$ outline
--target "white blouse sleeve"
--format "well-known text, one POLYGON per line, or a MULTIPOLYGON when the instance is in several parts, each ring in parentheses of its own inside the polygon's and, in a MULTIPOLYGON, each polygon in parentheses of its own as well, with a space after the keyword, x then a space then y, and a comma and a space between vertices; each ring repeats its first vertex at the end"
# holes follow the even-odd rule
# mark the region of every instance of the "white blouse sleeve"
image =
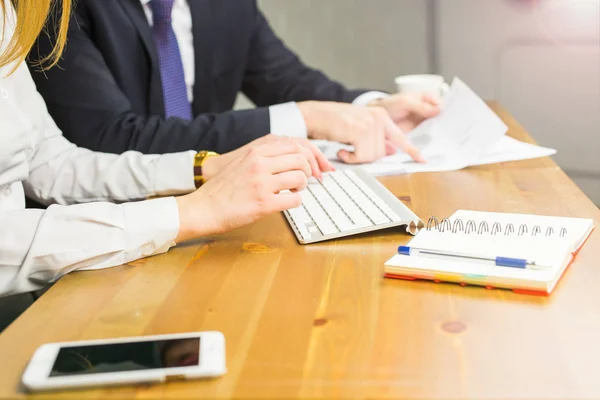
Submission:
POLYGON ((106 268, 121 265, 145 257, 166 252, 173 244, 179 228, 179 218, 176 200, 172 197, 127 204, 95 203, 67 206, 54 205, 45 210, 26 209, 0 212, 0 289, 0 296, 36 290, 75 270, 106 268))
MULTIPOLYGON (((136 199, 143 199, 157 195, 171 195, 187 193, 194 190, 193 165, 195 151, 160 155, 144 155, 138 152, 130 151, 119 155, 93 152, 76 146, 65 139, 46 110, 43 101, 41 105, 46 115, 42 137, 31 150, 32 156, 29 175, 24 184, 26 194, 46 205, 55 203, 67 205, 77 203, 108 200, 113 201, 130 201, 136 199)), ((36 92, 36 97, 42 98, 36 92)))
POLYGON ((193 164, 194 152, 162 155, 143 155, 134 151, 119 155, 97 153, 74 146, 63 137, 48 116, 48 133, 35 146, 30 164, 30 174, 22 184, 29 196, 51 206, 46 210, 0 210, 0 296, 34 290, 54 281, 72 271, 86 269, 100 269, 124 264, 145 257, 165 252, 173 245, 179 229, 179 215, 176 200, 172 197, 121 204, 112 204, 109 200, 126 201, 146 198, 150 196, 186 193, 193 190, 193 164))
POLYGON ((108 268, 167 251, 173 244, 179 229, 179 216, 176 200, 172 197, 122 204, 108 203, 144 199, 150 196, 179 194, 194 191, 193 168, 194 151, 163 155, 145 155, 135 152, 128 152, 121 155, 97 153, 77 147, 65 139, 48 114, 44 102, 36 91, 28 74, 22 69, 10 78, 14 91, 8 94, 18 98, 11 103, 5 102, 0 110, 0 121, 3 125, 0 135, 0 153, 5 159, 0 161, 0 189, 3 182, 13 182, 11 189, 0 190, 0 296, 35 290, 74 270, 108 268), (23 190, 31 197, 51 206, 46 210, 22 209, 23 190))

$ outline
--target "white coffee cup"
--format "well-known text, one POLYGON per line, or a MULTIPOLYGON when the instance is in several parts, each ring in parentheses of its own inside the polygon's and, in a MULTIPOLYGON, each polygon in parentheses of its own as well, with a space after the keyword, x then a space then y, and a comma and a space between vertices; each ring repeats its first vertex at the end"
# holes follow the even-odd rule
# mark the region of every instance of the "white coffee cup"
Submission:
POLYGON ((406 75, 395 78, 395 82, 397 86, 398 93, 405 93, 418 92, 432 94, 438 96, 444 96, 449 89, 449 85, 445 81, 444 77, 440 75, 420 74, 422 75, 406 75))

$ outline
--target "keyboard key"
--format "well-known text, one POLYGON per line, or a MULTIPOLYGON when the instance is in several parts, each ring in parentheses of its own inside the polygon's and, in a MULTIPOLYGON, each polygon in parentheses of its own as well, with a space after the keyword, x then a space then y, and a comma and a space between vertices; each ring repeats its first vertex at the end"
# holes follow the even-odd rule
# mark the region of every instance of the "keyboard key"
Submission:
POLYGON ((304 240, 308 240, 312 237, 310 233, 306 228, 306 223, 312 223, 310 216, 306 212, 303 206, 288 210, 291 217, 299 231, 301 235, 304 240))
POLYGON ((308 214, 303 206, 300 206, 300 207, 288 210, 291 216, 296 222, 304 224, 307 223, 312 222, 312 220, 308 214))

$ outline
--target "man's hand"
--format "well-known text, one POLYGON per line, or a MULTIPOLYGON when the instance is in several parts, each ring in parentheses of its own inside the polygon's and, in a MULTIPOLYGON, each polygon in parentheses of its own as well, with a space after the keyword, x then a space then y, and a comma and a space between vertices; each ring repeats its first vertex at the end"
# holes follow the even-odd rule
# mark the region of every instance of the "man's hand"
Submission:
POLYGON ((395 123, 385 109, 381 107, 360 107, 348 104, 329 102, 316 102, 310 101, 297 104, 305 120, 309 136, 314 139, 323 139, 348 144, 354 146, 353 153, 342 149, 337 155, 344 163, 353 164, 370 162, 395 153, 398 148, 405 152, 418 162, 424 162, 417 148, 410 143, 405 134, 395 123))
POLYGON ((214 177, 193 193, 177 198, 180 218, 180 230, 175 242, 180 242, 198 237, 223 233, 251 223, 269 214, 300 206, 303 200, 298 192, 306 187, 308 178, 312 175, 311 161, 306 157, 307 153, 303 146, 291 140, 281 142, 277 141, 255 146, 241 156, 234 159, 228 164, 214 177))
POLYGON ((318 179, 321 179, 322 173, 334 170, 333 166, 319 149, 308 140, 304 139, 288 138, 275 135, 269 134, 228 153, 215 157, 208 158, 204 163, 203 170, 203 174, 206 180, 210 180, 228 165, 232 161, 248 153, 251 149, 259 147, 266 144, 279 144, 294 143, 301 147, 304 155, 309 162, 312 175, 318 179))
POLYGON ((405 135, 426 119, 435 116, 440 112, 439 101, 432 96, 420 94, 399 94, 374 102, 371 107, 360 107, 348 104, 328 102, 301 102, 298 106, 305 120, 309 136, 314 139, 323 139, 340 142, 354 146, 354 153, 343 150, 338 153, 338 157, 345 163, 353 164, 371 162, 387 155, 395 154, 398 149, 402 150, 418 162, 425 162, 419 151, 409 140, 405 135))
POLYGON ((385 109, 391 118, 402 131, 408 133, 425 120, 437 116, 440 111, 440 99, 434 95, 418 93, 407 93, 405 94, 396 94, 386 98, 378 100, 372 103, 371 106, 376 106, 385 109))

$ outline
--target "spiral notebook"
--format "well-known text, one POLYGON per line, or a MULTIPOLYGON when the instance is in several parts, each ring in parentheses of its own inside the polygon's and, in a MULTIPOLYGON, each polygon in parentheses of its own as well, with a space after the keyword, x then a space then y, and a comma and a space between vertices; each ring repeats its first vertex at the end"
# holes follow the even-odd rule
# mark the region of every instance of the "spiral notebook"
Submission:
POLYGON ((420 279, 484 286, 490 288, 500 288, 511 289, 516 292, 535 294, 550 294, 562 275, 594 228, 593 220, 572 218, 468 211, 460 210, 449 218, 441 220, 431 217, 426 225, 408 245, 399 247, 399 253, 386 262, 384 269, 386 278, 415 280, 420 279))

